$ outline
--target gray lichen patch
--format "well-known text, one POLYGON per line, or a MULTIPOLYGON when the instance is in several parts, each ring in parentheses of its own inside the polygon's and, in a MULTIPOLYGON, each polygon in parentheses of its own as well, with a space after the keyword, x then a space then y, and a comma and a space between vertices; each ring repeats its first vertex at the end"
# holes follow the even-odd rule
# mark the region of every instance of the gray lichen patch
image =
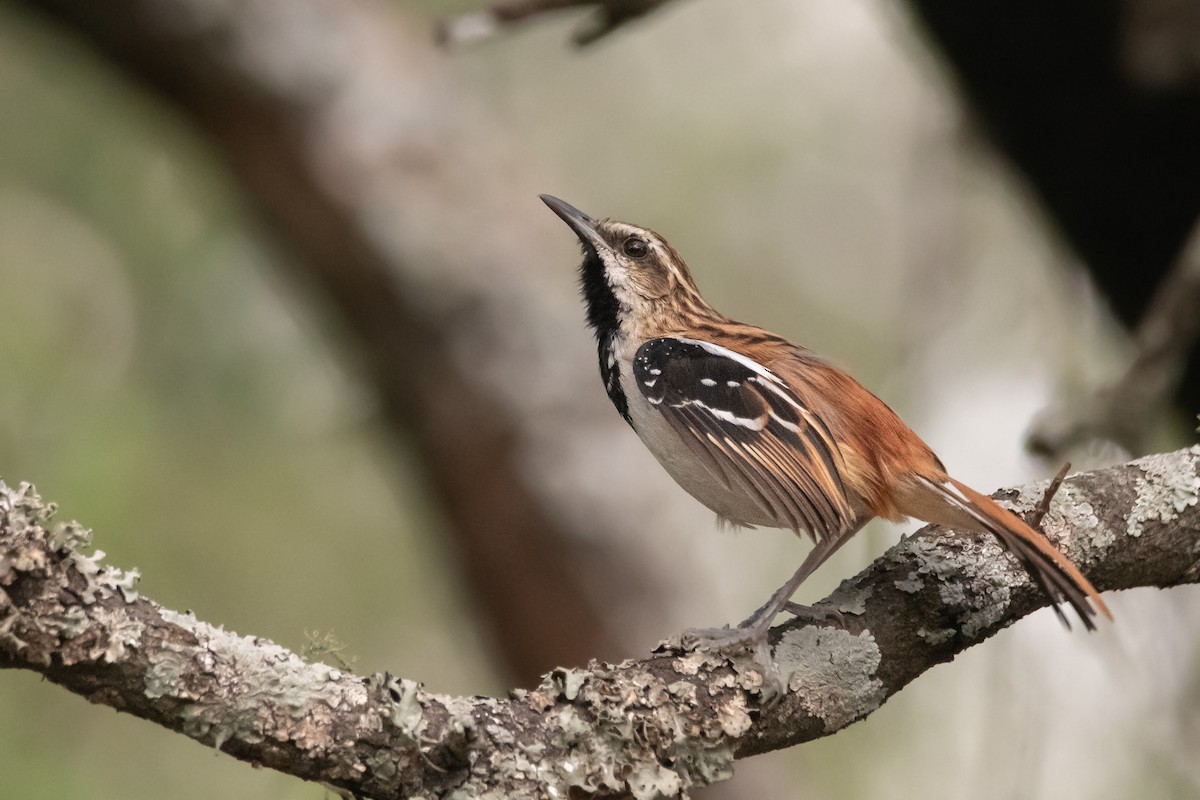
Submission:
POLYGON ((75 551, 90 547, 92 539, 92 533, 90 529, 84 527, 76 522, 72 521, 58 526, 51 534, 50 543, 53 550, 60 551, 75 551))
POLYGON ((956 581, 962 577, 961 568, 937 537, 925 536, 914 536, 906 539, 897 546, 897 552, 906 551, 912 555, 917 564, 916 573, 910 573, 909 580, 916 580, 923 576, 932 577, 941 582, 956 581))
POLYGON ((100 600, 113 596, 114 592, 120 592, 122 599, 126 602, 131 602, 137 598, 137 593, 133 588, 141 577, 137 570, 124 571, 102 564, 106 554, 101 550, 96 550, 90 557, 77 552, 70 552, 67 556, 76 570, 85 580, 85 585, 80 593, 84 603, 93 604, 100 600))
POLYGON ((44 526, 49 523, 55 511, 53 504, 43 504, 32 484, 22 483, 14 489, 0 479, 0 530, 4 544, 0 546, 0 587, 9 584, 13 573, 40 571, 45 568, 47 562, 42 542, 46 537, 44 526))
POLYGON ((620 671, 594 663, 585 671, 557 670, 536 690, 522 699, 538 708, 548 701, 551 705, 541 713, 549 735, 536 755, 523 751, 528 764, 492 765, 526 774, 533 768, 540 777, 553 776, 549 796, 566 797, 574 792, 627 792, 638 798, 686 796, 688 789, 727 777, 732 772, 734 740, 750 729, 751 721, 746 693, 737 688, 739 678, 730 672, 730 661, 716 654, 693 652, 675 659, 673 674, 687 676, 695 681, 670 679, 650 670, 623 664, 620 671), (724 688, 702 698, 695 687, 702 682, 708 685, 720 674, 724 688))
POLYGON ((1137 478, 1135 487, 1136 499, 1130 512, 1127 524, 1127 531, 1130 536, 1141 536, 1146 523, 1151 521, 1170 522, 1187 508, 1196 504, 1200 498, 1200 478, 1196 470, 1196 460, 1200 455, 1200 444, 1182 452, 1171 453, 1148 456, 1133 462, 1144 474, 1137 478))
POLYGON ((562 695, 567 701, 574 701, 584 681, 588 675, 587 671, 572 669, 560 668, 551 672, 551 681, 555 684, 556 692, 562 695))
POLYGON ((28 635, 29 640, 39 642, 41 646, 23 646, 23 656, 31 662, 49 666, 56 651, 64 664, 69 665, 88 660, 79 653, 61 645, 69 642, 87 631, 89 627, 89 619, 87 613, 78 606, 41 607, 36 615, 26 615, 22 621, 24 625, 24 635, 28 635))
POLYGON ((1043 529, 1059 541, 1070 541, 1078 559, 1085 561, 1095 560, 1117 541, 1119 533, 1110 525, 1105 523, 1089 500, 1089 494, 1068 483, 1061 488, 1056 503, 1052 503, 1051 511, 1043 522, 1043 529))
POLYGON ((166 645, 151 654, 151 662, 144 679, 144 692, 149 699, 156 699, 167 696, 190 698, 190 694, 186 691, 183 679, 191 667, 191 656, 185 647, 166 645))
POLYGON ((396 679, 389 676, 386 687, 392 700, 389 721, 407 740, 415 743, 419 741, 425 721, 424 716, 424 707, 421 701, 421 687, 417 682, 406 679, 396 679))
POLYGON ((680 796, 684 787, 678 773, 661 764, 650 762, 643 762, 633 766, 631 773, 627 780, 630 793, 638 800, 654 800, 655 798, 680 796))
POLYGON ((267 737, 294 742, 299 748, 326 753, 341 746, 330 739, 329 720, 335 711, 340 713, 364 707, 368 699, 366 685, 327 665, 306 663, 298 655, 262 638, 241 637, 197 620, 191 615, 159 609, 163 621, 189 632, 198 644, 164 641, 150 655, 150 666, 146 673, 145 690, 148 697, 170 696, 188 701, 181 713, 185 733, 219 747, 232 738, 253 744, 267 737))
POLYGON ((774 651, 790 690, 799 693, 803 708, 812 715, 822 720, 827 731, 837 730, 875 710, 886 698, 886 688, 876 675, 882 656, 874 638, 868 630, 856 636, 842 629, 809 626, 786 631, 774 651))
POLYGON ((741 737, 751 728, 752 720, 745 707, 737 704, 728 703, 718 706, 717 713, 723 732, 727 735, 733 737, 741 737))
POLYGON ((922 627, 917 630, 917 634, 923 641, 932 646, 936 646, 945 643, 955 636, 957 632, 953 629, 949 628, 937 628, 930 630, 922 627))
POLYGON ((970 640, 1001 623, 1007 616, 1014 589, 1029 583, 1031 579, 1027 572, 1019 567, 1014 557, 994 539, 988 538, 962 552, 962 574, 970 576, 956 583, 957 595, 951 600, 943 590, 942 601, 959 608, 959 631, 970 640))
POLYGON ((897 546, 897 553, 907 551, 916 562, 917 568, 895 584, 903 591, 920 591, 931 582, 936 586, 940 602, 956 610, 959 629, 964 636, 971 638, 989 629, 1005 617, 1010 602, 1013 588, 1029 580, 1023 570, 1014 570, 1012 559, 994 539, 978 540, 959 536, 951 548, 944 539, 952 533, 939 536, 913 536, 897 546))
MULTIPOLYGON (((1060 548, 1070 552, 1074 560, 1084 563, 1096 561, 1117 541, 1118 532, 1099 515, 1091 502, 1091 492, 1070 479, 1062 484, 1052 500, 1048 511, 1039 528, 1060 548)), ((1025 511, 1038 507, 1051 481, 1046 480, 1023 486, 1010 492, 1017 498, 1013 501, 998 499, 999 504, 1015 511, 1025 511)))
POLYGON ((862 585, 852 581, 843 581, 828 598, 827 602, 833 606, 840 613, 847 614, 862 615, 866 610, 867 601, 875 591, 871 585, 862 585))
POLYGON ((673 668, 678 674, 686 676, 695 676, 699 674, 702 669, 710 664, 710 658, 703 650, 695 650, 673 660, 673 668))
MULTIPOLYGON (((21 574, 34 575, 51 583, 31 607, 14 611, 4 621, 2 643, 32 663, 48 665, 54 652, 65 666, 99 660, 114 664, 138 643, 141 632, 140 624, 108 611, 100 602, 119 594, 124 603, 136 598, 137 571, 125 572, 103 565, 103 551, 87 556, 74 549, 90 544, 90 532, 75 522, 48 529, 56 508, 41 501, 32 485, 22 484, 15 489, 0 481, 0 531, 4 543, 0 548, 0 587, 9 585, 21 574), (57 556, 74 570, 74 576, 54 567, 57 556), (65 598, 78 598, 78 605, 65 598)), ((11 605, 0 588, 0 609, 11 605)))
POLYGON ((0 478, 0 517, 5 531, 14 534, 24 533, 29 527, 44 527, 52 518, 57 510, 56 504, 44 503, 33 485, 23 481, 15 488, 11 487, 0 478))

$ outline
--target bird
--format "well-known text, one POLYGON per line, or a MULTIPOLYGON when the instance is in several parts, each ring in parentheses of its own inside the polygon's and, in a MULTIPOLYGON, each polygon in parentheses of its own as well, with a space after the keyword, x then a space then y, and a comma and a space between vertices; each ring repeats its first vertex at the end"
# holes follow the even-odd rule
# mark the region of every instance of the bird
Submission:
POLYGON ((1094 630, 1097 614, 1112 615, 1092 584, 1044 535, 989 498, 950 476, 936 453, 881 400, 845 372, 810 351, 760 327, 738 322, 717 311, 702 297, 684 259, 655 231, 610 219, 595 219, 555 196, 543 194, 539 198, 575 232, 582 250, 579 278, 587 322, 597 339, 600 375, 610 401, 674 481, 723 520, 736 526, 784 528, 811 538, 813 546, 792 577, 770 596, 765 604, 736 626, 705 631, 701 639, 762 643, 779 613, 804 611, 790 599, 802 582, 875 516, 897 522, 909 517, 953 529, 991 534, 1019 561, 1048 597, 1059 618, 1069 627, 1062 604, 1072 607, 1088 630, 1094 630))

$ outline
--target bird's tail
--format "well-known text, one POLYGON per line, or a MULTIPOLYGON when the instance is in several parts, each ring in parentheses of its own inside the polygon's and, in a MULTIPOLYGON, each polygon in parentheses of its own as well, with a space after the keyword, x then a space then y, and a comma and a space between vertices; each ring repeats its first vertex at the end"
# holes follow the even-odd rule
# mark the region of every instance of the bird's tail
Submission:
POLYGON ((1000 506, 988 497, 944 474, 933 478, 919 478, 942 502, 958 513, 951 515, 958 519, 942 521, 918 515, 934 523, 964 526, 995 535, 1006 549, 1013 553, 1050 599, 1057 615, 1069 628, 1069 623, 1060 605, 1065 602, 1073 607, 1088 630, 1096 629, 1094 618, 1099 613, 1112 620, 1111 613, 1095 588, 1072 562, 1051 544, 1049 540, 1010 511, 1000 506), (975 524, 965 526, 968 519, 975 524))

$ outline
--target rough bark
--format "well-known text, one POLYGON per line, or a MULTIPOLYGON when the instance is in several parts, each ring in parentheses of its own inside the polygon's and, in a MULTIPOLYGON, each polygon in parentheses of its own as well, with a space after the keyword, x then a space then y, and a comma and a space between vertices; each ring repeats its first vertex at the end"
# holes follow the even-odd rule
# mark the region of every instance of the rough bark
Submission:
MULTIPOLYGON (((90 535, 76 524, 50 528, 52 511, 27 484, 14 489, 0 483, 0 667, 30 669, 89 699, 145 718, 244 760, 376 798, 423 796, 565 797, 578 789, 602 796, 671 797, 731 776, 734 759, 823 737, 869 715, 921 673, 985 639, 1047 603, 1022 570, 991 538, 928 527, 901 542, 822 602, 844 614, 843 627, 821 627, 794 621, 774 629, 768 671, 754 654, 663 651, 643 659, 552 671, 534 691, 514 690, 507 699, 452 697, 425 692, 417 682, 388 675, 361 676, 303 659, 262 638, 243 637, 159 605, 134 590, 137 574, 104 566, 101 552, 82 554, 90 535)), ((1200 581, 1200 446, 1066 479, 1042 525, 1102 591, 1200 581)), ((997 494, 1023 513, 1036 508, 1045 483, 997 494)))

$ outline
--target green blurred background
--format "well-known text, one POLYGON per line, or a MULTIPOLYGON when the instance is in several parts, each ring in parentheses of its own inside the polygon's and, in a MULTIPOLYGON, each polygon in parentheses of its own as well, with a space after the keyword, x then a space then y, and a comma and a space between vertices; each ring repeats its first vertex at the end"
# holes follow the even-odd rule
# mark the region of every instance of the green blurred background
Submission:
MULTIPOLYGON (((140 569, 144 594, 211 622, 302 650, 312 636, 333 633, 358 672, 391 671, 449 693, 497 693, 508 687, 473 612, 419 462, 380 422, 376 399, 355 369, 354 347, 310 290, 293 284, 284 253, 261 227, 201 135, 95 55, 13 5, 0 5, 0 478, 34 482, 65 518, 83 521, 113 564, 140 569)), ((456 55, 437 52, 423 37, 436 15, 473 7, 468 3, 396 3, 422 63, 446 88, 446 105, 465 98, 513 163, 528 166, 514 186, 536 185, 590 211, 655 227, 686 256, 708 298, 725 312, 775 329, 833 357, 896 407, 966 481, 988 489, 1045 473, 1019 451, 1022 429, 1059 386, 1085 381, 1112 364, 1124 345, 1025 191, 975 134, 934 59, 893 4, 869 1, 763 2, 752 14, 699 0, 679 5, 582 55, 563 47, 570 21, 553 22, 456 55)), ((1121 630, 1069 637, 1040 615, 916 683, 869 720, 830 739, 770 757, 762 779, 792 797, 1198 797, 1195 773, 1179 756, 1178 718, 1157 713, 1190 696, 1192 649, 1121 630)), ((0 674, 0 796, 7 798, 320 797, 323 789, 244 764, 55 688, 27 672, 0 674)), ((694 539, 706 562, 789 574, 801 550, 783 537, 729 537, 706 533, 694 539)), ((524 245, 530 271, 564 299, 573 293, 575 244, 560 231, 524 245)), ((880 525, 819 577, 814 596, 867 563, 896 533, 880 525)), ((772 574, 726 586, 722 620, 754 606, 772 574)), ((1164 617, 1154 598, 1117 600, 1118 618, 1164 617)), ((578 336, 567 345, 594 359, 578 312, 578 336)), ((544 211, 524 188, 510 202, 544 211)), ((600 394, 598 378, 578 391, 600 394)))

